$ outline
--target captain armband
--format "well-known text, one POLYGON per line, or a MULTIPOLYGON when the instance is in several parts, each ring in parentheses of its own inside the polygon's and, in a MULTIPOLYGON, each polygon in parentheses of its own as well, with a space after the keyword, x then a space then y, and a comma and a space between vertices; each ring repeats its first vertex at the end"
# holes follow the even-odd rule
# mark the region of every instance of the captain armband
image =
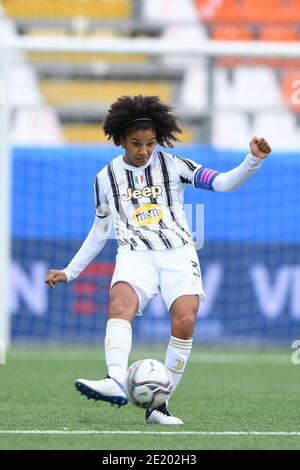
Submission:
POLYGON ((199 188, 207 190, 214 191, 213 186, 213 182, 216 177, 219 173, 218 171, 212 170, 207 168, 201 167, 196 173, 194 179, 194 187, 199 188))

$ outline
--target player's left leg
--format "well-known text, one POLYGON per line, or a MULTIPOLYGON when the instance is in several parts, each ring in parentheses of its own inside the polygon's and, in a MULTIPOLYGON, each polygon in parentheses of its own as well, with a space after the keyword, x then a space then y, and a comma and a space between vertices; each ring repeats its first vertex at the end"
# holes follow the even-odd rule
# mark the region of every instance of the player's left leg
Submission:
POLYGON ((196 318, 199 308, 199 295, 184 295, 175 300, 170 309, 171 317, 171 334, 165 358, 165 364, 172 374, 173 384, 173 393, 181 379, 187 363, 191 350, 192 350, 193 334, 196 318))
MULTIPOLYGON (((197 314, 199 307, 199 295, 184 295, 175 300, 170 309, 171 319, 171 336, 169 341, 165 358, 165 365, 171 372, 173 384, 173 394, 181 379, 187 363, 192 347, 192 338, 197 314)), ((172 416, 167 407, 169 402, 167 402, 157 409, 148 411, 148 415, 145 416, 148 423, 165 424, 183 424, 182 419, 172 416)))
MULTIPOLYGON (((165 358, 165 364, 171 373, 173 381, 173 393, 183 375, 192 347, 192 338, 200 300, 205 299, 205 294, 203 290, 201 274, 198 258, 194 246, 187 245, 176 249, 168 250, 161 254, 159 259, 161 270, 161 291, 171 316, 171 334, 165 358)), ((168 424, 183 424, 181 419, 171 416, 167 408, 168 402, 161 407, 155 410, 149 410, 146 415, 146 421, 149 423, 168 424)))

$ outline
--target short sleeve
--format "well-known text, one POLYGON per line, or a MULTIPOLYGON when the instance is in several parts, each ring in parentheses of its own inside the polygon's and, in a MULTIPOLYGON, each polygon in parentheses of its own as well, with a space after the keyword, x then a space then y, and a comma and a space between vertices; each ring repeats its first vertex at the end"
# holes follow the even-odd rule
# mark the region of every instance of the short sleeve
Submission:
POLYGON ((99 179, 99 175, 97 175, 95 180, 94 187, 94 192, 96 211, 96 216, 101 217, 99 218, 107 217, 110 213, 110 211, 107 199, 104 191, 100 183, 99 179))
POLYGON ((213 182, 219 172, 208 168, 203 167, 201 164, 198 164, 192 160, 188 159, 184 159, 176 156, 175 158, 177 169, 179 173, 182 183, 190 184, 197 188, 207 190, 214 191, 213 182))
POLYGON ((183 158, 182 157, 174 156, 176 168, 179 175, 182 183, 186 184, 190 184, 194 186, 195 186, 195 176, 197 172, 201 169, 202 165, 197 163, 192 160, 183 158))

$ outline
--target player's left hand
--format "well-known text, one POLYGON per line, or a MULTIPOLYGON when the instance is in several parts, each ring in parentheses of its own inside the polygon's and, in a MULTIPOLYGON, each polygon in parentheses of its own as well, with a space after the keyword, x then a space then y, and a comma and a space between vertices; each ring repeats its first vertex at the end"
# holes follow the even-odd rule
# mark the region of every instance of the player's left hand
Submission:
POLYGON ((255 156, 261 159, 265 159, 271 152, 272 150, 270 146, 267 141, 263 138, 253 137, 251 141, 250 140, 250 145, 251 153, 255 156))

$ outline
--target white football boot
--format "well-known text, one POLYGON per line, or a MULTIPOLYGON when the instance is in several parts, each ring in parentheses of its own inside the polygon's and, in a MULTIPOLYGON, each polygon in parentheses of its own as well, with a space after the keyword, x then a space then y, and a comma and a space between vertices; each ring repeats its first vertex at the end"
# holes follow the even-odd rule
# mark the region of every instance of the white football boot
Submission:
POLYGON ((78 391, 83 395, 87 396, 88 399, 100 400, 119 405, 119 406, 126 405, 128 401, 123 385, 115 379, 108 377, 101 380, 93 380, 79 379, 75 382, 75 386, 78 391))
POLYGON ((154 409, 150 408, 151 409, 146 410, 146 423, 151 424, 172 425, 182 425, 183 421, 179 418, 172 416, 170 412, 169 412, 167 408, 166 403, 164 403, 159 407, 154 409))

